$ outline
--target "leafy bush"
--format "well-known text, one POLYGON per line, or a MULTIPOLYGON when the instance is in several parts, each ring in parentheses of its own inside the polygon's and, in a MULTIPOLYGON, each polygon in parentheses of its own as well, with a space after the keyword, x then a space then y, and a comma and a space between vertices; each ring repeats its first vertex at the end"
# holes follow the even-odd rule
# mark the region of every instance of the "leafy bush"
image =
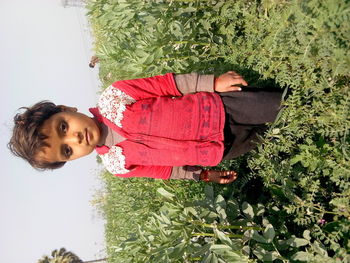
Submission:
POLYGON ((132 178, 128 179, 112 177, 107 171, 106 173, 101 174, 104 184, 100 192, 98 192, 94 199, 94 203, 102 213, 107 222, 105 226, 105 237, 107 245, 107 249, 109 262, 127 262, 126 260, 131 258, 130 251, 119 251, 117 248, 119 244, 129 238, 130 234, 138 231, 139 225, 143 225, 147 221, 150 214, 159 210, 163 203, 163 199, 156 193, 156 189, 162 187, 170 187, 178 197, 183 200, 194 200, 198 198, 203 198, 202 185, 196 182, 177 180, 169 181, 155 180, 147 178, 132 178))
MULTIPOLYGON (((255 210, 264 206, 264 214, 251 218, 249 222, 276 234, 267 243, 257 240, 257 234, 267 240, 262 231, 244 236, 240 242, 244 248, 235 247, 234 253, 245 253, 251 259, 262 261, 271 261, 346 262, 349 258, 350 136, 350 92, 349 87, 350 73, 350 18, 350 2, 342 0, 309 1, 285 0, 168 0, 90 0, 89 5, 89 15, 96 37, 96 52, 101 60, 100 76, 106 86, 118 79, 144 77, 172 71, 177 73, 198 72, 219 74, 232 69, 239 71, 251 85, 268 85, 287 89, 289 94, 284 103, 284 108, 256 151, 236 160, 221 164, 221 168, 238 170, 242 178, 231 186, 215 186, 215 193, 224 197, 228 205, 235 197, 241 212, 237 220, 245 218, 242 207, 248 201, 255 210)), ((170 185, 178 199, 193 200, 201 197, 203 184, 184 182, 169 182, 107 179, 107 188, 113 185, 108 193, 106 210, 115 209, 113 213, 109 213, 106 234, 112 262, 126 262, 131 256, 126 249, 119 251, 128 234, 134 232, 137 224, 148 233, 153 233, 148 219, 162 226, 157 220, 162 214, 149 218, 150 213, 159 210, 164 203, 154 192, 165 183, 170 185), (126 212, 118 215, 118 210, 126 212)), ((225 262, 224 256, 206 247, 212 255, 225 262)), ((158 245, 165 249, 165 244, 149 242, 146 246, 158 245)), ((167 214, 171 223, 180 216, 167 214)), ((232 211, 226 209, 227 219, 232 218, 232 211)), ((200 260, 210 262, 206 253, 200 260)), ((228 224, 235 225, 237 219, 232 219, 228 224)), ((195 261, 191 255, 185 259, 195 261)))
POLYGON ((275 218, 281 213, 277 207, 268 211, 264 205, 260 203, 253 205, 239 199, 233 194, 227 201, 220 195, 215 196, 212 187, 206 187, 206 198, 200 201, 186 202, 161 187, 157 190, 165 199, 164 204, 158 213, 153 213, 146 222, 133 236, 121 243, 117 250, 129 252, 129 256, 124 262, 196 262, 200 260, 204 262, 249 262, 249 258, 254 257, 264 262, 270 262, 276 260, 286 262, 292 261, 325 262, 335 262, 328 256, 327 252, 317 240, 312 240, 309 230, 304 230, 301 237, 297 237, 288 231, 284 222, 275 218), (309 246, 308 252, 298 251, 305 246, 309 246))

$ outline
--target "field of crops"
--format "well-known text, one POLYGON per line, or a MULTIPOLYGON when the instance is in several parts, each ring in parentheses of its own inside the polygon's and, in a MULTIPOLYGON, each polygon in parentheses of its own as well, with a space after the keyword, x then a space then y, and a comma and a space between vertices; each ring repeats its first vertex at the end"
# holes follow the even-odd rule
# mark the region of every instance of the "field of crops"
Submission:
POLYGON ((96 202, 107 221, 105 230, 109 262, 346 262, 350 262, 350 88, 350 1, 345 0, 150 0, 89 0, 88 13, 95 37, 96 54, 100 59, 100 77, 105 87, 117 80, 151 76, 168 72, 183 73, 195 72, 220 74, 235 69, 252 85, 269 86, 289 90, 290 94, 278 119, 270 128, 257 150, 232 161, 222 163, 217 169, 233 169, 239 173, 239 179, 231 185, 224 186, 184 181, 160 181, 149 179, 117 179, 107 173, 102 175, 106 188, 96 196, 96 202))

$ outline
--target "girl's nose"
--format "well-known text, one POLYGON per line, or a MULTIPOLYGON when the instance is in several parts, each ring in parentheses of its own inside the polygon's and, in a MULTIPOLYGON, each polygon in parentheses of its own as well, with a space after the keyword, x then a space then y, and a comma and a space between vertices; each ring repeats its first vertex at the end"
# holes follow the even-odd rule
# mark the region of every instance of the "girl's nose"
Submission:
POLYGON ((81 133, 83 132, 74 132, 70 135, 72 136, 69 136, 69 140, 71 140, 73 142, 81 144, 84 138, 83 134, 81 133))
POLYGON ((76 135, 78 139, 79 144, 82 143, 82 142, 84 138, 83 133, 81 132, 77 132, 77 135, 76 135))

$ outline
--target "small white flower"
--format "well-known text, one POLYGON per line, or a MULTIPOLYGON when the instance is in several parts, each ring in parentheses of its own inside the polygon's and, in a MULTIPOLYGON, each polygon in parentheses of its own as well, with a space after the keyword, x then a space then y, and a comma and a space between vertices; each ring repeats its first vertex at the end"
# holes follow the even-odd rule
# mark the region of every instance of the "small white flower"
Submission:
POLYGON ((178 50, 180 48, 180 44, 174 44, 173 46, 174 50, 178 50))

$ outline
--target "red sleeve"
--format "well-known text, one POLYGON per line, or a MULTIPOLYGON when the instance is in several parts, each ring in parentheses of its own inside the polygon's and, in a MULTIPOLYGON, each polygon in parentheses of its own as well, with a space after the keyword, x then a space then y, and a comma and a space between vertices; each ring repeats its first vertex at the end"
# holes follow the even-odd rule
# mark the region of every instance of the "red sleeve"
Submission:
POLYGON ((137 166, 129 172, 125 174, 115 174, 115 176, 128 178, 126 177, 146 177, 158 179, 162 179, 164 180, 169 179, 172 171, 172 167, 170 166, 137 166))
POLYGON ((122 91, 130 96, 136 100, 138 100, 152 97, 167 96, 181 96, 181 94, 178 90, 175 83, 173 73, 166 73, 168 74, 146 78, 127 80, 118 81, 113 83, 112 86, 122 91))

